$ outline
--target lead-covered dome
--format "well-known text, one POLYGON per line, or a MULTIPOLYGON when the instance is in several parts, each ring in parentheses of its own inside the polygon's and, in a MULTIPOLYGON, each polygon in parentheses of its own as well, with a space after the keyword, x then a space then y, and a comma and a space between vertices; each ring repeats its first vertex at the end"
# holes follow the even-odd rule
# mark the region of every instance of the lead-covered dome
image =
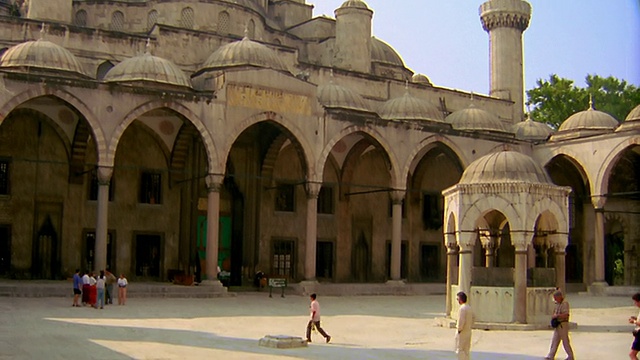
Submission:
POLYGON ((445 121, 451 124, 454 129, 468 131, 483 131, 508 133, 509 131, 506 125, 496 116, 482 109, 477 108, 473 105, 467 108, 455 111, 446 117, 445 121))
POLYGON ((522 140, 535 141, 543 141, 549 138, 553 131, 549 126, 543 123, 535 121, 528 117, 526 120, 513 125, 512 129, 515 135, 516 139, 522 140))
POLYGON ((202 66, 198 73, 205 71, 226 68, 244 66, 248 66, 271 69, 279 71, 290 72, 282 62, 275 51, 264 45, 245 37, 242 40, 227 44, 222 46, 212 53, 202 66))
POLYGON ((342 8, 354 8, 369 9, 369 8, 365 2, 360 0, 347 0, 339 7, 342 8))
POLYGON ((521 182, 551 184, 551 180, 543 168, 536 163, 534 159, 524 154, 514 151, 502 151, 483 156, 470 164, 464 172, 459 183, 463 184, 506 183, 521 182))
POLYGON ((108 71, 104 78, 105 82, 127 82, 144 81, 160 83, 184 87, 191 87, 191 81, 183 71, 170 61, 153 55, 147 52, 143 55, 130 58, 118 64, 108 71))
POLYGON ((40 39, 33 41, 28 41, 14 46, 6 50, 0 59, 0 68, 20 71, 20 69, 28 69, 30 72, 33 69, 44 71, 64 72, 73 75, 85 78, 89 77, 76 57, 63 47, 46 40, 40 39))
POLYGON ((402 59, 392 46, 381 40, 376 38, 377 37, 372 37, 371 48, 371 58, 372 62, 376 62, 381 63, 404 67, 404 63, 402 59))
POLYGON ((604 112, 595 110, 592 105, 588 109, 572 115, 562 123, 558 130, 560 132, 576 130, 612 130, 616 128, 619 123, 614 117, 604 112))
POLYGON ((418 84, 427 85, 431 86, 432 84, 430 80, 426 75, 418 73, 417 73, 412 76, 411 82, 414 83, 418 84))
POLYGON ((387 120, 416 120, 443 123, 444 121, 442 113, 437 107, 426 100, 415 98, 407 92, 402 96, 389 100, 383 104, 378 113, 381 118, 387 120))
POLYGON ((625 122, 638 121, 640 121, 640 104, 633 109, 631 111, 627 116, 625 120, 625 122))
POLYGON ((338 108, 352 110, 369 112, 371 111, 361 96, 350 89, 330 82, 329 84, 322 85, 317 88, 317 98, 320 104, 327 108, 338 108))

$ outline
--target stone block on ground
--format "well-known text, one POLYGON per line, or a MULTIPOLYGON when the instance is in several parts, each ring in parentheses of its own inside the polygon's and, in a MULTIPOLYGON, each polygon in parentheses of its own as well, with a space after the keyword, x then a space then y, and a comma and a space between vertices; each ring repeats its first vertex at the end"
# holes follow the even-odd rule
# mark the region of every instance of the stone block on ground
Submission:
POLYGON ((284 349, 290 348, 294 348, 307 347, 307 342, 300 337, 297 337, 285 335, 267 335, 259 340, 259 346, 284 349))

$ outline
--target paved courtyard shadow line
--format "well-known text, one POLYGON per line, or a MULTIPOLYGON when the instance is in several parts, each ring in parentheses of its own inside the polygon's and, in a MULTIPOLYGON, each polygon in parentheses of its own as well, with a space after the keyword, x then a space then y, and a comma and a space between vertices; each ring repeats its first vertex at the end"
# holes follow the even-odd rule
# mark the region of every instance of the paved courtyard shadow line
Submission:
MULTIPOLYGON (((394 359, 456 359, 455 354, 451 351, 412 349, 366 348, 336 343, 319 345, 311 344, 307 348, 291 349, 276 349, 260 347, 257 339, 226 337, 206 332, 182 330, 173 330, 131 327, 105 326, 81 324, 75 324, 66 322, 71 333, 75 333, 76 339, 81 341, 85 344, 91 344, 91 350, 87 352, 93 358, 126 359, 131 358, 113 349, 108 349, 91 341, 110 341, 122 344, 130 342, 157 343, 198 348, 221 350, 258 355, 265 355, 289 357, 304 359, 394 359)), ((528 360, 538 359, 535 357, 522 355, 485 352, 473 352, 473 358, 481 360, 499 359, 528 360)), ((75 351, 70 351, 61 343, 57 353, 48 352, 41 355, 48 358, 73 358, 75 351)), ((60 320, 42 320, 55 327, 60 320)), ((184 359, 190 359, 189 355, 185 355, 184 359)), ((148 358, 156 358, 150 354, 148 358)))

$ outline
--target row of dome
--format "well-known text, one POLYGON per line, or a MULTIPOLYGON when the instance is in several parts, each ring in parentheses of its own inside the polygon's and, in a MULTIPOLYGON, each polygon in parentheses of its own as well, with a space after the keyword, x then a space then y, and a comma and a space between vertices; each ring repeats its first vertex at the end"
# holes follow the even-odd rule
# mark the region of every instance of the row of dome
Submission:
MULTIPOLYGON (((511 130, 493 114, 473 106, 453 112, 445 119, 441 111, 428 101, 414 97, 407 92, 403 96, 386 101, 377 111, 373 111, 360 95, 342 86, 330 83, 318 87, 317 97, 320 103, 327 108, 339 108, 367 112, 376 112, 384 120, 397 120, 424 121, 436 123, 449 123, 454 129, 469 131, 484 131, 502 133, 515 133, 516 138, 526 140, 545 140, 554 132, 545 124, 528 119, 513 126, 511 130)), ((89 77, 76 57, 63 47, 48 41, 40 39, 19 44, 7 49, 0 59, 0 69, 34 69, 46 71, 61 71, 70 75, 85 78, 89 77)), ((104 78, 105 82, 122 83, 140 81, 156 82, 174 86, 191 88, 191 81, 184 71, 170 61, 147 53, 125 60, 109 70, 104 78)), ((194 75, 217 69, 242 66, 265 68, 290 73, 286 66, 281 62, 275 51, 264 45, 246 38, 221 46, 211 55, 194 75)), ((588 110, 574 114, 561 124, 559 132, 575 130, 614 130, 618 125, 618 121, 610 115, 590 107, 588 110)), ((640 121, 640 105, 629 114, 625 122, 640 121)), ((428 77, 416 73, 411 82, 430 85, 428 77)))

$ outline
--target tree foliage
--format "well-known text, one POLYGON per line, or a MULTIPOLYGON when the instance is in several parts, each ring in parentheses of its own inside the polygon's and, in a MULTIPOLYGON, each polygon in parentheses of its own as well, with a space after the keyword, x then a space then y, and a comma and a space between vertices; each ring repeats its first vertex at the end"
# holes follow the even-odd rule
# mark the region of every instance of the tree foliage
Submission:
POLYGON ((575 113, 588 109, 590 94, 595 109, 608 113, 619 121, 623 121, 631 110, 640 103, 640 88, 611 76, 604 78, 597 75, 587 75, 586 80, 587 87, 582 88, 575 86, 573 81, 553 74, 547 80, 539 79, 535 88, 527 91, 528 98, 527 105, 532 107, 530 112, 532 119, 558 127, 562 122, 575 113))

